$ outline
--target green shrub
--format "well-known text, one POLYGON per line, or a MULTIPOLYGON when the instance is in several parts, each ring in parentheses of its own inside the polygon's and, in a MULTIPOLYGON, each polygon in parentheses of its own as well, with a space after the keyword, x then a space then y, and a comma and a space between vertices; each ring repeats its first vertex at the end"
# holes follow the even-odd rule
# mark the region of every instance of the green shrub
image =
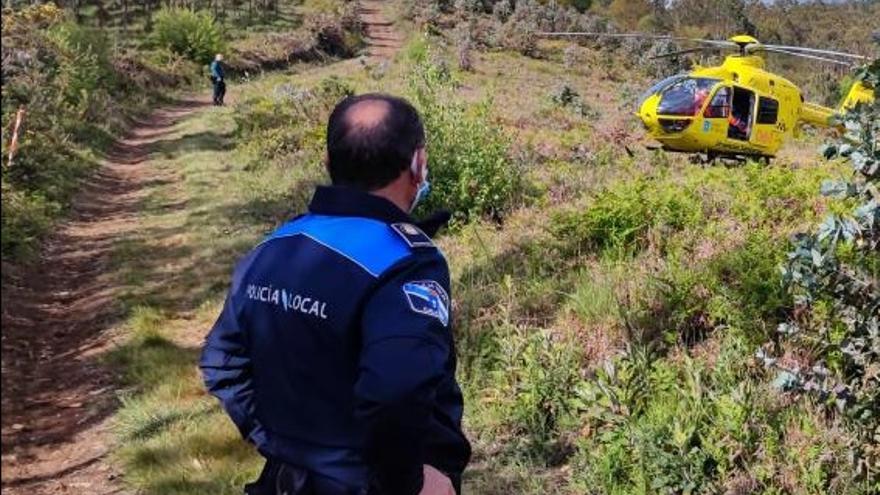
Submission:
POLYGON ((550 229, 561 244, 564 251, 597 250, 621 254, 630 254, 645 247, 652 242, 662 246, 667 236, 699 222, 702 218, 702 204, 699 197, 691 190, 675 183, 640 178, 631 181, 619 183, 598 194, 584 211, 564 211, 553 215, 550 229))
POLYGON ((346 83, 335 77, 330 77, 321 81, 315 88, 309 89, 296 88, 288 83, 275 88, 274 95, 254 97, 239 104, 235 114, 238 148, 245 156, 250 166, 255 166, 285 157, 305 149, 318 154, 318 149, 323 146, 326 117, 334 106, 343 98, 354 93, 351 87, 346 83))
POLYGON ((220 27, 215 21, 212 15, 206 11, 196 11, 188 8, 164 7, 155 14, 152 40, 156 45, 187 57, 191 60, 202 63, 210 62, 215 54, 225 51, 225 45, 220 27))
POLYGON ((36 245, 39 237, 51 226, 51 220, 57 213, 58 205, 48 201, 38 193, 32 194, 14 188, 5 181, 2 184, 2 208, 0 212, 2 216, 2 228, 0 228, 0 239, 2 239, 2 251, 4 259, 11 258, 20 258, 31 253, 36 245))
POLYGON ((704 260, 693 260, 691 256, 678 251, 668 254, 665 268, 651 277, 648 288, 638 301, 631 301, 626 312, 630 324, 649 340, 662 340, 670 348, 676 345, 691 346, 703 341, 716 329, 733 327, 740 329, 753 345, 762 342, 782 317, 785 300, 777 267, 783 256, 784 241, 773 237, 762 231, 756 231, 742 243, 704 260))
POLYGON ((477 401, 485 408, 480 414, 491 419, 484 428, 497 434, 511 435, 507 452, 532 458, 547 466, 562 463, 570 453, 571 432, 577 425, 578 412, 583 406, 577 395, 577 388, 581 382, 582 354, 575 343, 538 329, 500 326, 493 328, 493 365, 485 382, 479 385, 477 401))
MULTIPOLYGON (((121 54, 114 50, 105 31, 73 23, 61 8, 49 3, 4 11, 2 27, 3 80, 2 85, 2 128, 11 129, 17 110, 24 106, 26 112, 20 132, 19 145, 13 165, 4 164, 2 175, 3 196, 2 247, 4 260, 15 260, 29 254, 57 216, 63 212, 81 180, 96 164, 90 150, 104 150, 126 123, 126 117, 141 111, 162 91, 185 83, 193 68, 178 66, 167 72, 150 67, 140 59, 140 55, 121 54)), ((8 154, 9 139, 2 139, 4 162, 8 154)))
POLYGON ((769 330, 782 316, 787 303, 778 268, 779 263, 784 259, 784 240, 771 237, 767 232, 756 231, 749 235, 743 244, 720 254, 708 261, 709 274, 719 283, 719 294, 729 301, 728 314, 739 316, 733 322, 729 317, 725 320, 742 328, 754 325, 759 322, 763 330, 769 330))
POLYGON ((421 207, 422 211, 440 207, 452 209, 456 219, 463 220, 484 215, 500 218, 522 194, 522 185, 518 168, 510 156, 510 140, 499 126, 491 121, 489 101, 470 107, 451 96, 452 80, 447 66, 430 61, 427 56, 411 71, 410 88, 425 124, 428 143, 429 177, 432 183, 432 193, 421 207))
POLYGON ((113 84, 109 55, 109 41, 103 31, 86 27, 68 22, 53 27, 49 34, 60 50, 58 80, 59 86, 63 88, 68 101, 74 103, 81 103, 87 101, 94 91, 101 87, 108 88, 113 84))
POLYGON ((583 415, 584 427, 572 465, 572 485, 579 492, 613 494, 751 493, 863 493, 848 490, 846 476, 839 476, 839 471, 846 463, 840 443, 817 427, 816 420, 804 410, 787 410, 776 405, 774 397, 749 378, 749 345, 735 332, 721 339, 719 350, 709 362, 681 355, 676 360, 664 359, 637 346, 597 370, 596 376, 579 389, 586 407, 583 415), (787 478, 777 475, 780 469, 790 474, 787 478))
MULTIPOLYGON (((793 237, 793 247, 781 269, 785 286, 791 297, 795 310, 788 321, 779 325, 778 332, 790 345, 805 351, 811 357, 807 366, 795 367, 780 365, 777 360, 761 351, 758 355, 769 368, 777 368, 777 380, 782 380, 785 388, 812 395, 824 405, 829 414, 840 415, 849 433, 849 450, 853 476, 876 489, 880 479, 880 364, 880 282, 877 277, 880 260, 880 207, 877 190, 880 185, 880 102, 875 101, 852 108, 839 119, 846 132, 824 148, 824 157, 844 159, 852 168, 851 178, 822 183, 821 194, 845 201, 843 211, 830 213, 813 232, 799 233, 793 237)), ((880 98, 880 57, 856 71, 856 78, 873 90, 875 98, 880 98)))
POLYGON ((556 105, 568 109, 577 115, 591 120, 599 118, 599 112, 590 106, 588 103, 584 102, 580 95, 570 84, 565 83, 556 87, 550 95, 551 101, 556 105))

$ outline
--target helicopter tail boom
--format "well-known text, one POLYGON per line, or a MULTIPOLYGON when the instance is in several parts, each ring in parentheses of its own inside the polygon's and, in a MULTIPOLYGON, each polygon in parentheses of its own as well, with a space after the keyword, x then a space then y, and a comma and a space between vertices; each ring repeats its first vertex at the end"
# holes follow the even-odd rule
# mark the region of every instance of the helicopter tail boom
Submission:
POLYGON ((815 103, 805 102, 801 109, 800 120, 804 123, 822 127, 827 127, 835 125, 834 118, 840 116, 860 103, 868 103, 874 101, 874 94, 872 89, 866 86, 860 81, 856 81, 851 87, 847 94, 836 109, 829 108, 815 103))
POLYGON ((833 118, 839 113, 835 110, 815 103, 805 102, 801 109, 800 119, 802 123, 809 124, 820 127, 828 127, 833 125, 833 118))

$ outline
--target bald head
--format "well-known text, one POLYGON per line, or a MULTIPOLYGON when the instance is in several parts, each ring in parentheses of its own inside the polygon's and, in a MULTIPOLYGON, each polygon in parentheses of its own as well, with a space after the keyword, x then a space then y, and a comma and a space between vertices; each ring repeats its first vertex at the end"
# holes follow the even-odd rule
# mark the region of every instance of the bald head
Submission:
POLYGON ((425 144, 424 128, 417 112, 406 100, 388 95, 372 93, 347 98, 336 106, 329 119, 327 130, 327 143, 328 169, 333 183, 369 191, 383 187, 399 177, 401 173, 409 168, 414 153, 425 144))
POLYGON ((386 100, 372 99, 355 102, 344 113, 343 118, 346 124, 351 127, 366 131, 372 129, 381 124, 386 120, 391 109, 391 105, 386 100))

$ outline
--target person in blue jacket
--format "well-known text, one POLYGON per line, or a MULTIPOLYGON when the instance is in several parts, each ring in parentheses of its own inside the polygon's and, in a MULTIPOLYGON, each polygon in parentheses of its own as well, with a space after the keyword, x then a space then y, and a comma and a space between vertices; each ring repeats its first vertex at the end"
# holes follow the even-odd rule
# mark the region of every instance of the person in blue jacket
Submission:
POLYGON ((428 190, 425 132, 417 111, 406 100, 378 93, 345 98, 332 112, 327 128, 327 168, 333 185, 317 187, 306 213, 279 227, 238 263, 222 312, 206 339, 200 364, 208 390, 217 397, 241 433, 268 461, 259 479, 245 488, 247 494, 370 495, 456 495, 472 450, 461 428, 463 397, 455 378, 456 358, 453 339, 449 272, 446 260, 430 238, 450 217, 444 211, 419 227, 409 214, 428 190))
POLYGON ((225 75, 222 62, 223 58, 222 54, 218 53, 210 65, 211 79, 213 87, 213 104, 216 106, 222 106, 224 103, 224 99, 226 91, 225 75))

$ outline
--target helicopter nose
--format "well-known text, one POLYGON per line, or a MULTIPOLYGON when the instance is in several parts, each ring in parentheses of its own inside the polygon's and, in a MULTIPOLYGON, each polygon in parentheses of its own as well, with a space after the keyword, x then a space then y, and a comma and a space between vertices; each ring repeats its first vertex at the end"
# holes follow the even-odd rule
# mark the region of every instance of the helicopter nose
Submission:
POLYGON ((658 103, 655 95, 644 100, 636 113, 636 115, 641 121, 647 131, 651 132, 659 128, 659 121, 657 117, 657 105, 658 103))

